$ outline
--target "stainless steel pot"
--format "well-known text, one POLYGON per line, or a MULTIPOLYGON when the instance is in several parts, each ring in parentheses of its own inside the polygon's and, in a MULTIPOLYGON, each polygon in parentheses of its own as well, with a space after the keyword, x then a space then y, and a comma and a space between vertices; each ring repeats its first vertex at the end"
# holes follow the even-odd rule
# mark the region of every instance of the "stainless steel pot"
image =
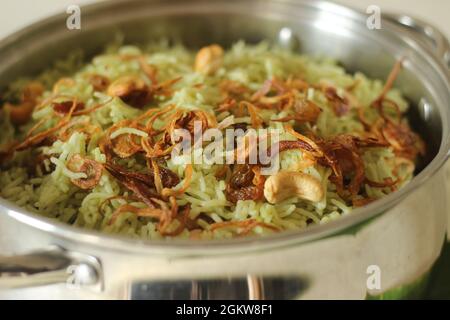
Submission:
POLYGON ((351 298, 360 299, 414 283, 428 272, 439 255, 446 233, 446 216, 449 209, 446 199, 445 178, 441 168, 447 159, 450 147, 450 78, 448 70, 450 51, 448 43, 438 30, 415 19, 399 16, 384 16, 381 30, 369 30, 366 26, 367 15, 325 1, 263 0, 192 0, 114 1, 82 7, 82 28, 79 32, 66 29, 66 15, 55 16, 25 29, 0 42, 0 86, 17 77, 41 70, 54 60, 79 47, 91 55, 113 38, 116 30, 124 32, 127 41, 134 42, 162 36, 181 39, 189 46, 198 46, 213 42, 227 45, 241 38, 251 42, 268 39, 299 48, 303 53, 333 56, 350 70, 359 70, 373 77, 385 78, 394 62, 405 55, 405 68, 397 83, 415 105, 418 128, 428 140, 430 160, 412 182, 402 190, 330 224, 312 227, 303 232, 285 233, 261 239, 239 239, 221 242, 155 241, 151 242, 115 237, 75 228, 36 216, 0 199, 0 298, 83 298, 142 299, 175 298, 199 299, 210 298, 351 298), (381 288, 377 289, 373 276, 380 276, 381 288))

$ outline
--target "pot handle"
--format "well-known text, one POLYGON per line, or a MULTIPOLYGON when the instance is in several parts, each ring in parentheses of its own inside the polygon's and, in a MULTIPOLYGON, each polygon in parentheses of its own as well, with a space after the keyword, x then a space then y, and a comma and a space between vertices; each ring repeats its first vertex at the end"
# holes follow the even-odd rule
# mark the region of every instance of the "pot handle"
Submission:
POLYGON ((437 28, 430 24, 419 19, 415 18, 406 15, 389 13, 387 14, 383 14, 383 18, 389 21, 407 28, 409 30, 420 35, 425 41, 425 43, 432 47, 436 55, 444 61, 449 68, 450 66, 450 44, 446 36, 437 28))
POLYGON ((59 247, 54 246, 44 250, 35 251, 22 255, 0 256, 0 289, 6 289, 32 287, 54 284, 65 284, 71 288, 83 288, 87 287, 99 290, 103 289, 102 271, 101 264, 96 258, 79 253, 65 250, 59 247))
POLYGON ((304 275, 276 276, 265 276, 247 275, 247 277, 236 278, 184 280, 183 279, 144 281, 135 281, 130 284, 127 298, 131 300, 287 300, 300 299, 304 293, 308 290, 311 284, 311 279, 304 275))

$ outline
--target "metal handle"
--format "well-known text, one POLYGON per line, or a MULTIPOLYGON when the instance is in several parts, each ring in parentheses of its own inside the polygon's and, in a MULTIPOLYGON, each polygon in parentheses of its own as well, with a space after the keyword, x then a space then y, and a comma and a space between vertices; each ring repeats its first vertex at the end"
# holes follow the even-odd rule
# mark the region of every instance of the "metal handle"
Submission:
POLYGON ((446 36, 437 28, 422 20, 405 15, 397 14, 384 14, 383 18, 407 28, 408 30, 421 36, 425 43, 432 46, 435 53, 440 58, 450 67, 450 44, 446 36))
POLYGON ((10 256, 0 256, 0 289, 5 289, 31 287, 53 284, 65 284, 69 287, 74 288, 87 287, 100 290, 103 288, 102 278, 102 270, 100 262, 95 258, 87 255, 75 252, 67 251, 59 247, 52 247, 45 250, 35 251, 27 254, 10 256))
POLYGON ((304 276, 284 276, 266 277, 249 275, 245 278, 236 278, 205 280, 184 280, 138 281, 130 284, 128 299, 135 300, 242 300, 260 300, 299 299, 310 286, 310 279, 304 276))

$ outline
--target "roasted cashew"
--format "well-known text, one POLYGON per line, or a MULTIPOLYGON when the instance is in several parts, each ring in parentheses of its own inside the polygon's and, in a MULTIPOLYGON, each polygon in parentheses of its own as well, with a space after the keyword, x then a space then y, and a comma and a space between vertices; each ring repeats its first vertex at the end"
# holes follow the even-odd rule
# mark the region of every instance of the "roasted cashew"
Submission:
POLYGON ((23 125, 27 123, 30 119, 33 112, 38 99, 44 91, 44 87, 38 82, 30 82, 24 89, 22 95, 21 103, 18 105, 14 105, 10 103, 5 103, 3 107, 9 114, 12 123, 16 125, 23 125))
POLYGON ((114 97, 118 97, 131 106, 139 108, 142 107, 151 100, 152 92, 143 79, 135 76, 125 76, 116 80, 108 86, 107 95, 114 97))
POLYGON ((222 66, 223 60, 223 56, 224 50, 218 45, 211 45, 200 49, 196 56, 195 63, 195 71, 201 73, 205 75, 210 75, 214 73, 222 66))
POLYGON ((307 200, 314 202, 317 202, 322 200, 324 196, 324 191, 321 182, 316 178, 310 175, 298 172, 281 171, 275 175, 269 177, 266 181, 264 187, 264 195, 268 202, 275 204, 287 199, 295 196, 307 200))
POLYGON ((137 77, 131 76, 124 76, 114 81, 108 88, 108 95, 117 97, 121 97, 126 95, 134 91, 141 90, 145 90, 146 86, 145 82, 141 79, 137 77))

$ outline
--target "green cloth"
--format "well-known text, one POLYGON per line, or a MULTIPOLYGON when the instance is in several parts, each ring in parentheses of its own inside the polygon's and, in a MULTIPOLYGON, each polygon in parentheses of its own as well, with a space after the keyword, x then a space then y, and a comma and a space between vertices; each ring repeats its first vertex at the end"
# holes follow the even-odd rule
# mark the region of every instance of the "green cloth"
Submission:
POLYGON ((429 283, 425 293, 424 299, 429 299, 450 300, 450 243, 445 243, 441 256, 437 262, 431 273, 429 283))

